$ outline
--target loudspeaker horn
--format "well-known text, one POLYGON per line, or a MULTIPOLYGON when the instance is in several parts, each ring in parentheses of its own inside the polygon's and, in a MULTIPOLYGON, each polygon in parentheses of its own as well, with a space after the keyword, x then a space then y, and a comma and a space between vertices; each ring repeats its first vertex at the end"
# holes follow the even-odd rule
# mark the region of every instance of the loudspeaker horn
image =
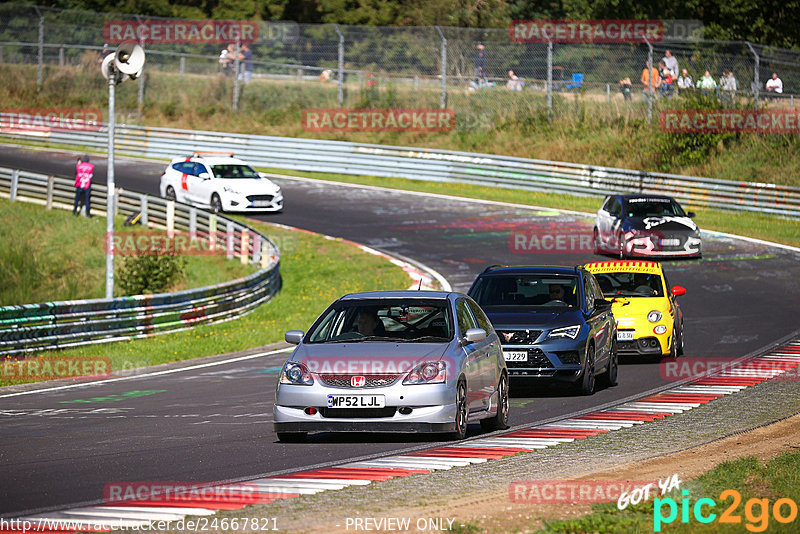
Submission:
POLYGON ((109 79, 109 78, 114 70, 113 63, 115 59, 115 54, 113 53, 106 56, 103 61, 101 65, 101 72, 105 79, 109 79))
POLYGON ((116 50, 114 56, 115 56, 114 63, 117 70, 122 73, 134 78, 138 76, 145 62, 145 56, 144 49, 139 45, 132 43, 123 43, 116 50))

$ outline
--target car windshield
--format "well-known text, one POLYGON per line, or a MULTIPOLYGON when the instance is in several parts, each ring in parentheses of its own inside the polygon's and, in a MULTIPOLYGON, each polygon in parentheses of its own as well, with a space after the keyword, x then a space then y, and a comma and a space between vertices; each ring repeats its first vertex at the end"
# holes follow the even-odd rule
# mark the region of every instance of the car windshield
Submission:
POLYGON ((212 168, 215 178, 232 179, 259 179, 260 177, 259 173, 247 165, 239 164, 223 164, 219 165, 213 165, 212 168))
POLYGON ((443 299, 366 299, 339 301, 329 308, 311 329, 306 339, 308 343, 365 342, 445 343, 453 339, 454 329, 448 301, 443 299))
POLYGON ((578 278, 573 275, 541 274, 533 273, 531 274, 512 274, 481 277, 470 292, 470 296, 481 306, 507 306, 578 307, 578 278))
POLYGON ((628 217, 635 217, 639 218, 650 217, 677 216, 684 217, 685 213, 677 202, 671 199, 665 198, 634 198, 625 200, 625 211, 628 217))
POLYGON ((606 298, 623 297, 664 297, 664 291, 661 276, 655 274, 620 272, 613 273, 596 273, 595 276, 603 293, 606 298))

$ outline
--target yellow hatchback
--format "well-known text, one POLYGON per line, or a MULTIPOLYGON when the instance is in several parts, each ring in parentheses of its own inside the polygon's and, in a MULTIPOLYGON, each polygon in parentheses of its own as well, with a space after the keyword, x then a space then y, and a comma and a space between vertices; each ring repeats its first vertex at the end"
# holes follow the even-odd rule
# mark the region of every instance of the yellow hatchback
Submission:
POLYGON ((682 355, 684 350, 683 333, 683 315, 677 301, 677 297, 686 293, 685 287, 677 286, 670 286, 659 263, 648 261, 604 261, 585 264, 585 268, 595 276, 606 299, 613 302, 612 311, 617 324, 617 351, 619 355, 658 356, 667 356, 676 357, 682 355))

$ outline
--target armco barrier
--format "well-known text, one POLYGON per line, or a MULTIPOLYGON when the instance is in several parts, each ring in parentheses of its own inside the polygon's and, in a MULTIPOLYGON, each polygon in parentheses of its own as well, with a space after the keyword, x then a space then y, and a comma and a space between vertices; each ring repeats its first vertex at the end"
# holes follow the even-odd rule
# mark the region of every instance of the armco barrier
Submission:
MULTIPOLYGON (((706 178, 647 172, 589 165, 484 154, 332 141, 130 126, 116 126, 116 148, 122 153, 166 160, 196 150, 219 150, 222 146, 255 165, 275 168, 489 185, 504 188, 583 195, 599 195, 619 192, 668 193, 684 202, 699 206, 769 213, 800 219, 800 188, 763 183, 735 182, 706 178)), ((100 131, 1 131, 0 139, 14 139, 105 150, 107 146, 107 134, 104 126, 100 131)))
MULTIPOLYGON (((12 356, 39 350, 62 348, 143 337, 186 329, 198 324, 232 319, 247 313, 270 298, 280 289, 279 250, 269 238, 246 226, 225 217, 154 197, 120 190, 117 199, 117 209, 120 214, 144 213, 148 225, 187 231, 191 234, 213 235, 221 246, 226 247, 228 256, 261 266, 260 270, 246 277, 210 286, 170 293, 102 299, 80 300, 6 306, 0 307, 0 356, 12 356), (174 204, 174 220, 170 215, 170 204, 174 204)), ((73 180, 4 168, 0 168, 0 197, 71 209, 74 195, 73 180)), ((106 188, 101 185, 92 185, 92 196, 96 206, 105 206, 106 188)))

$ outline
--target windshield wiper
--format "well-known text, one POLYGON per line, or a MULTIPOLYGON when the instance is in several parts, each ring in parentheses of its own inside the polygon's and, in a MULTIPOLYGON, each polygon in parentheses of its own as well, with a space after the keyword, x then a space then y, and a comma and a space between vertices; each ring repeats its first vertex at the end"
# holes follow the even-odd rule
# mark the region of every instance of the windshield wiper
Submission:
POLYGON ((437 342, 449 342, 450 339, 440 336, 433 336, 427 335, 429 336, 422 336, 417 338, 413 338, 405 341, 410 342, 424 342, 428 341, 437 342))

